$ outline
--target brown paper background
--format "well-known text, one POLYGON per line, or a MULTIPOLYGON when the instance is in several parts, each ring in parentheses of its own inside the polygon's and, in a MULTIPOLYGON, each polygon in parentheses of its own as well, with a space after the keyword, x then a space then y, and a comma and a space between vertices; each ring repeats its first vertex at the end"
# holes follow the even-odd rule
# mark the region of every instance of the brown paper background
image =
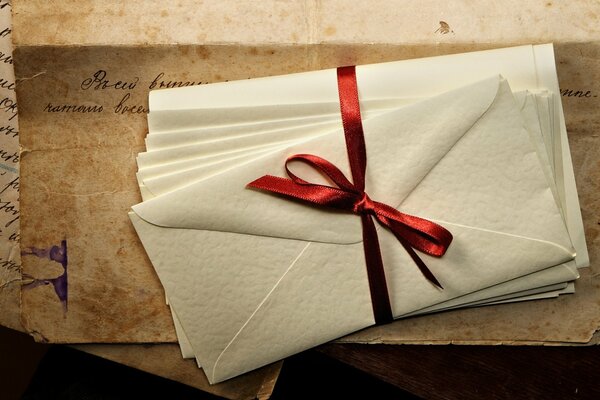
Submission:
MULTIPOLYGON (((138 90, 131 91, 131 104, 146 104, 147 88, 152 78, 162 71, 171 79, 214 81, 284 73, 313 68, 312 64, 299 68, 308 53, 315 53, 310 59, 321 67, 389 60, 441 53, 441 47, 376 45, 263 46, 259 47, 182 45, 142 47, 19 47, 14 56, 29 62, 17 65, 17 76, 39 76, 21 83, 19 90, 21 120, 22 170, 22 245, 43 247, 67 238, 69 249, 69 311, 64 315, 50 286, 22 292, 23 318, 28 330, 37 334, 40 340, 67 342, 167 342, 175 340, 171 319, 164 301, 161 287, 127 218, 127 209, 140 200, 135 177, 135 154, 142 149, 146 128, 144 114, 129 116, 115 115, 110 109, 124 94, 122 90, 85 91, 80 88, 81 82, 99 69, 106 68, 108 76, 126 80, 141 76, 138 90), (52 113, 42 112, 48 102, 55 104, 102 104, 106 110, 101 115, 52 113)), ((458 311, 400 321, 389 326, 368 329, 343 340, 397 342, 534 341, 586 342, 600 323, 598 285, 585 270, 575 296, 566 296, 553 300, 458 311)), ((564 98, 578 178, 582 202, 592 260, 597 258, 594 216, 598 209, 593 174, 597 172, 598 141, 590 128, 597 124, 590 109, 597 100, 593 98, 564 98)), ((594 54, 598 47, 593 44, 556 46, 561 85, 582 86, 573 78, 582 72, 568 73, 569 69, 582 68, 579 51, 594 54)), ((26 256, 23 260, 24 271, 35 276, 43 275, 39 265, 26 256)), ((450 52, 471 50, 482 46, 451 46, 450 52)), ((592 80, 585 82, 585 89, 600 92, 592 80)))
MULTIPOLYGON (((408 2, 367 2, 349 7, 346 1, 267 1, 254 8, 245 2, 191 5, 188 1, 175 2, 168 8, 157 1, 144 2, 144 11, 130 4, 114 5, 96 1, 81 2, 65 1, 54 8, 42 1, 15 2, 16 76, 22 79, 18 88, 22 148, 22 246, 47 247, 67 238, 69 249, 69 311, 64 314, 50 286, 22 292, 22 318, 26 328, 39 340, 55 342, 170 342, 176 339, 162 289, 126 216, 128 208, 140 200, 135 179, 135 155, 142 150, 146 130, 145 115, 115 115, 111 109, 125 93, 120 90, 81 90, 81 81, 103 68, 110 80, 141 78, 128 103, 147 105, 148 82, 162 71, 165 79, 212 82, 286 73, 351 64, 359 64, 492 48, 524 43, 554 41, 561 89, 590 91, 590 97, 563 97, 592 267, 583 271, 577 286, 577 294, 549 300, 457 311, 399 321, 387 326, 368 329, 343 339, 362 342, 410 343, 502 343, 587 342, 600 324, 600 298, 598 268, 600 205, 598 200, 600 171, 599 106, 600 43, 599 6, 589 2, 458 2, 448 5, 440 1, 408 2), (48 102, 55 104, 101 104, 106 109, 102 114, 55 114, 42 111, 48 102), (445 34, 436 31, 440 20, 446 21, 453 31, 445 34)), ((50 267, 25 256, 22 271, 35 276, 46 276, 50 267)))
POLYGON ((125 2, 109 2, 102 0, 62 0, 58 3, 44 0, 13 0, 16 27, 15 38, 17 45, 136 45, 159 44, 225 44, 230 45, 343 43, 421 45, 428 46, 447 43, 508 45, 512 43, 549 42, 586 42, 596 40, 600 31, 600 7, 595 1, 585 0, 558 1, 554 0, 455 0, 450 2, 441 0, 371 0, 349 3, 345 0, 264 0, 259 2, 250 0, 221 1, 175 0, 167 2, 160 0, 137 0, 125 2), (452 30, 446 34, 437 31, 440 21, 446 22, 452 30))
POLYGON ((9 286, 2 289, 2 296, 0 296, 0 310, 2 310, 3 314, 1 318, 1 325, 12 329, 22 331, 23 329, 20 320, 21 315, 20 312, 20 293, 21 287, 17 284, 9 286))

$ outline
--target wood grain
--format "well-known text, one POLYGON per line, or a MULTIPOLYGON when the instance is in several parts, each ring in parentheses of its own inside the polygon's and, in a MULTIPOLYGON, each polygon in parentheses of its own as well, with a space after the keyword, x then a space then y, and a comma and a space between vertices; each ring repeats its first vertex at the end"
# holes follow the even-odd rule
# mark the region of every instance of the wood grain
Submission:
POLYGON ((585 399, 600 398, 600 346, 585 347, 493 346, 429 346, 407 345, 391 346, 385 345, 331 344, 320 347, 319 351, 409 392, 428 399, 489 399, 566 399, 570 398, 585 399))

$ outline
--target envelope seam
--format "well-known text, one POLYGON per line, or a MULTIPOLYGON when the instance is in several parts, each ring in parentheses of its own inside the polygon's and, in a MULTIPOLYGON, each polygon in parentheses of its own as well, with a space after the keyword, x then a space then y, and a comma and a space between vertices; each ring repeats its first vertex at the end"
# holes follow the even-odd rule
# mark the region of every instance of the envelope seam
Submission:
POLYGON ((271 295, 290 271, 292 270, 295 265, 301 258, 304 253, 312 243, 308 242, 305 246, 300 252, 287 269, 267 294, 242 326, 218 356, 213 368, 212 375, 213 382, 219 361, 228 349, 235 341, 241 333, 250 322, 256 314, 262 307, 265 302, 269 299, 271 295))
POLYGON ((556 247, 562 250, 573 257, 575 257, 575 252, 561 245, 547 240, 536 238, 528 237, 516 234, 498 231, 482 228, 451 222, 440 220, 436 220, 431 218, 427 218, 429 219, 443 225, 452 225, 464 228, 493 233, 501 235, 509 236, 541 243, 545 243, 552 246, 556 247))
MULTIPOLYGON (((575 260, 570 260, 560 264, 527 274, 523 276, 511 279, 507 281, 501 282, 497 284, 480 289, 474 293, 492 288, 499 285, 503 285, 519 279, 551 269, 551 268, 562 267, 570 271, 572 275, 568 280, 574 280, 579 278, 579 274, 575 265, 575 260)), ((457 297, 439 302, 419 309, 400 316, 402 318, 415 316, 420 315, 424 315, 428 313, 423 311, 440 305, 440 304, 447 303, 463 299, 471 294, 464 294, 457 297)), ((531 290, 531 288, 527 289, 523 289, 522 291, 531 290)), ((431 312, 436 312, 440 310, 436 310, 431 312)), ((468 304, 466 303, 460 303, 463 304, 468 304)), ((484 300, 482 299, 477 301, 484 300)))
POLYGON ((517 296, 507 298, 505 297, 515 295, 528 293, 528 295, 532 295, 541 294, 552 291, 556 291, 558 286, 564 285, 563 289, 567 286, 568 282, 562 282, 543 286, 539 288, 521 290, 504 295, 493 296, 493 297, 447 306, 439 308, 435 308, 439 303, 401 316, 402 318, 416 316, 425 315, 433 313, 465 307, 482 306, 489 303, 493 303, 495 301, 507 300, 512 299, 517 296), (551 288, 542 291, 531 293, 530 292, 545 288, 551 288))

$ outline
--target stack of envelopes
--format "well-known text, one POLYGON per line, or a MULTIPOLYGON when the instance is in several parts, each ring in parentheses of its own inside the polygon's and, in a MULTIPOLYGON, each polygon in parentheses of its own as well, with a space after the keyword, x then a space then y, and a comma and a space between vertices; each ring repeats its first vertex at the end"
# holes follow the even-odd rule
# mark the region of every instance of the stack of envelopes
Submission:
MULTIPOLYGON (((195 357, 213 384, 374 324, 364 256, 360 218, 355 215, 317 207, 247 188, 248 183, 266 174, 285 177, 285 159, 297 153, 310 153, 328 160, 350 176, 341 118, 335 69, 151 92, 147 152, 138 155, 138 176, 143 202, 133 207, 130 217, 164 287, 172 312, 184 357, 195 357)), ((443 258, 420 255, 444 288, 431 285, 393 235, 378 226, 380 245, 394 318, 399 318, 454 308, 551 297, 574 292, 578 269, 589 264, 559 93, 552 45, 520 47, 356 67, 358 87, 367 152, 366 191, 370 197, 403 211, 435 222, 449 230, 455 238, 443 258)), ((326 183, 321 175, 302 164, 293 166, 294 172, 308 181, 326 183)))

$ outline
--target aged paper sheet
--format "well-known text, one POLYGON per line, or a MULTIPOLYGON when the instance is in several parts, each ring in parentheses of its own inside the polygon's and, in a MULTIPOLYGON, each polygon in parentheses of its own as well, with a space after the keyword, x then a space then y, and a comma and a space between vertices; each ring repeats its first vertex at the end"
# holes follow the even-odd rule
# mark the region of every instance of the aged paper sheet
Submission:
POLYGON ((342 1, 265 2, 251 13, 238 3, 192 5, 184 0, 169 8, 156 1, 148 2, 147 12, 141 14, 133 5, 87 1, 74 13, 69 0, 53 8, 41 1, 15 2, 16 76, 24 79, 18 89, 21 115, 23 246, 36 254, 23 258, 25 274, 45 279, 60 275, 61 263, 44 255, 65 241, 68 253, 68 309, 51 284, 23 291, 23 318, 26 328, 40 340, 59 342, 170 342, 176 339, 161 287, 127 219, 127 209, 139 201, 135 176, 135 155, 141 151, 146 130, 147 92, 152 89, 198 84, 332 67, 411 58, 528 43, 555 42, 558 72, 573 155, 592 266, 583 272, 575 296, 563 296, 555 300, 452 312, 400 321, 388 326, 365 330, 345 339, 359 342, 412 343, 536 343, 587 342, 600 324, 597 260, 600 243, 597 202, 600 144, 597 133, 600 84, 600 31, 597 23, 600 7, 581 0, 567 5, 533 2, 525 10, 521 2, 512 1, 476 6, 467 1, 451 6, 439 1, 427 1, 417 6, 404 1, 369 3, 368 8, 345 11, 342 1), (114 20, 106 26, 98 23, 107 15, 114 20), (48 23, 41 30, 35 22, 41 18, 48 23), (67 22, 74 28, 67 32, 59 27, 67 22), (247 17, 241 25, 238 18, 244 10, 247 17))
MULTIPOLYGON (((14 68, 12 59, 11 24, 11 10, 9 2, 1 1, 0 6, 0 181, 0 325, 19 330, 24 329, 20 321, 20 298, 21 288, 26 291, 41 287, 51 287, 62 308, 68 305, 59 298, 56 287, 62 282, 66 282, 66 271, 61 264, 56 262, 60 259, 61 243, 56 246, 58 253, 39 249, 23 248, 24 255, 45 261, 41 264, 41 272, 38 276, 25 275, 21 277, 19 243, 19 147, 17 106, 15 92, 14 68)), ((268 398, 273 390, 282 363, 277 363, 230 381, 217 385, 209 385, 203 373, 192 360, 183 360, 177 346, 168 344, 160 345, 92 345, 78 345, 80 350, 139 369, 165 377, 229 399, 245 399, 268 398)))
POLYGON ((0 324, 14 329, 21 330, 19 307, 21 280, 19 244, 19 147, 17 109, 12 52, 11 8, 9 2, 3 0, 0 4, 0 311, 0 324))

